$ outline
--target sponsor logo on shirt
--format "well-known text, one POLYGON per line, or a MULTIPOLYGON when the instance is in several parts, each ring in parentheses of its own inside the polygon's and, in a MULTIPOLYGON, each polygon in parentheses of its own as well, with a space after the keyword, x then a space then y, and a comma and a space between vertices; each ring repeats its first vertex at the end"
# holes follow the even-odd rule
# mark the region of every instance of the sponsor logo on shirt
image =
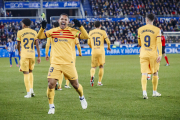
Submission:
POLYGON ((58 42, 58 38, 54 38, 54 42, 58 42))

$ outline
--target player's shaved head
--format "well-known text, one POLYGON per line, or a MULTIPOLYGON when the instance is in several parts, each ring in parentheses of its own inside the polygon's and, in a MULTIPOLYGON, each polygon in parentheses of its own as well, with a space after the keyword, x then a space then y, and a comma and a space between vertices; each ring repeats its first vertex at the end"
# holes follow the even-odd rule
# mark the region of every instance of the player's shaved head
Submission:
POLYGON ((24 18, 22 21, 22 23, 26 26, 30 26, 31 24, 31 20, 28 18, 24 18))
POLYGON ((100 21, 95 21, 94 24, 96 28, 99 28, 101 24, 100 21))
POLYGON ((59 16, 61 17, 62 16, 67 16, 69 20, 69 16, 65 13, 63 13, 59 16))
POLYGON ((53 23, 53 27, 59 27, 59 23, 57 21, 53 23))
POLYGON ((155 18, 155 15, 151 13, 146 16, 146 17, 149 21, 153 22, 155 18))

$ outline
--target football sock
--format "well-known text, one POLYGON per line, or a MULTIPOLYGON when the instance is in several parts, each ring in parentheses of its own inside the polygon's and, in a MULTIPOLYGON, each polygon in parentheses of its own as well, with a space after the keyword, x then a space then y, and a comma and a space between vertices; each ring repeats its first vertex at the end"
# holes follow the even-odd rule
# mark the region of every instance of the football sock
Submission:
POLYGON ((12 58, 8 59, 10 60, 10 65, 12 65, 12 58))
POLYGON ((167 63, 168 64, 169 64, 167 56, 164 57, 167 63))
POLYGON ((49 104, 49 108, 51 108, 55 107, 54 104, 49 104))
POLYGON ((29 73, 29 78, 30 84, 30 88, 33 89, 33 73, 31 73, 33 72, 29 73))
POLYGON ((59 80, 58 79, 59 83, 60 89, 62 84, 63 78, 63 74, 61 74, 59 80))
POLYGON ((142 90, 145 91, 146 91, 147 81, 147 76, 146 75, 142 75, 141 82, 142 86, 142 90))
POLYGON ((99 68, 99 78, 98 82, 101 82, 103 77, 104 72, 104 68, 99 68))
POLYGON ((81 84, 80 83, 78 89, 75 90, 78 92, 78 93, 81 98, 83 95, 83 88, 81 84))
POLYGON ((69 81, 70 80, 66 79, 66 85, 69 86, 69 81))
POLYGON ((153 94, 156 94, 157 91, 154 91, 153 89, 153 94))
POLYGON ((17 58, 15 58, 16 66, 18 63, 17 58))
POLYGON ((143 95, 147 95, 147 93, 144 89, 143 91, 143 95))
POLYGON ((49 103, 49 104, 53 104, 54 102, 54 98, 55 94, 54 90, 56 89, 52 88, 54 89, 50 89, 48 86, 47 91, 47 95, 49 103))
POLYGON ((30 92, 30 85, 29 78, 29 74, 24 74, 24 81, 27 93, 28 92, 30 92))
POLYGON ((151 78, 151 74, 148 74, 148 77, 151 78))
POLYGON ((95 68, 91 68, 90 73, 92 78, 93 75, 94 77, 95 72, 95 68))
POLYGON ((157 91, 158 81, 158 76, 153 76, 152 81, 153 87, 153 91, 157 91))

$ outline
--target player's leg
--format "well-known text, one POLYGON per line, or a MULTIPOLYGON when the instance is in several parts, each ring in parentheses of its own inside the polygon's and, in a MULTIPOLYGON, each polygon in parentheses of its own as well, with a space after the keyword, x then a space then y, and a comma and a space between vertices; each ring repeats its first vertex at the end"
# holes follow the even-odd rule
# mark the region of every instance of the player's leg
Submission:
POLYGON ((48 78, 48 82, 47 95, 49 104, 49 108, 50 108, 48 112, 48 114, 54 114, 55 112, 54 98, 55 94, 55 88, 54 90, 57 80, 57 79, 52 78, 48 78))
POLYGON ((151 96, 157 97, 161 96, 161 94, 157 92, 158 80, 158 72, 155 72, 153 75, 152 81, 153 87, 153 95, 151 96))
POLYGON ((142 75, 141 80, 142 89, 143 93, 143 97, 144 99, 148 99, 147 94, 147 88, 146 90, 147 86, 147 73, 151 73, 150 70, 149 64, 150 64, 148 59, 146 58, 140 58, 141 70, 142 75))
POLYGON ((103 76, 104 72, 105 56, 105 54, 101 54, 103 55, 100 55, 98 59, 99 65, 99 73, 98 86, 102 86, 104 84, 101 83, 102 81, 103 76))
POLYGON ((55 94, 55 86, 57 82, 57 80, 61 77, 59 76, 63 73, 60 71, 60 65, 51 64, 48 74, 48 82, 47 95, 49 103, 49 110, 48 114, 54 114, 55 112, 54 98, 55 94))
MULTIPOLYGON (((57 89, 60 90, 62 90, 62 86, 63 78, 63 74, 60 74, 60 78, 58 80, 58 84, 59 84, 57 89)), ((56 83, 56 85, 57 85, 57 84, 56 83)))
POLYGON ((98 86, 102 86, 104 84, 101 83, 102 81, 103 76, 104 72, 104 67, 105 66, 101 65, 99 67, 99 73, 98 86))
POLYGON ((74 80, 69 80, 71 84, 75 89, 79 95, 80 100, 82 108, 85 109, 87 108, 87 102, 85 98, 83 93, 83 89, 82 85, 78 83, 78 79, 74 80))
POLYGON ((78 83, 78 75, 74 64, 70 64, 66 65, 61 65, 62 67, 62 71, 65 77, 68 78, 71 84, 75 89, 79 95, 80 100, 82 108, 85 109, 87 108, 87 103, 83 93, 83 89, 82 85, 78 83))
POLYGON ((94 78, 96 67, 98 66, 98 62, 97 55, 93 54, 92 53, 91 60, 91 68, 90 73, 91 77, 90 84, 92 87, 94 83, 94 78))
POLYGON ((165 65, 168 66, 169 66, 169 63, 168 58, 165 53, 165 46, 162 46, 162 53, 165 59, 167 64, 165 65))
POLYGON ((10 67, 12 67, 12 52, 10 52, 9 55, 10 67))
POLYGON ((15 56, 15 52, 13 52, 12 55, 12 57, 14 57, 17 68, 18 66, 19 68, 17 58, 15 56))
POLYGON ((34 68, 35 62, 35 58, 30 58, 29 61, 29 75, 30 87, 31 97, 34 97, 35 96, 33 88, 33 81, 34 81, 33 77, 33 73, 32 72, 34 68))
POLYGON ((24 74, 24 81, 27 93, 27 95, 23 97, 28 98, 32 97, 31 96, 30 87, 29 74, 29 58, 23 58, 21 59, 20 72, 21 70, 24 74))
POLYGON ((68 78, 65 77, 66 83, 65 88, 72 88, 69 86, 69 82, 68 78))

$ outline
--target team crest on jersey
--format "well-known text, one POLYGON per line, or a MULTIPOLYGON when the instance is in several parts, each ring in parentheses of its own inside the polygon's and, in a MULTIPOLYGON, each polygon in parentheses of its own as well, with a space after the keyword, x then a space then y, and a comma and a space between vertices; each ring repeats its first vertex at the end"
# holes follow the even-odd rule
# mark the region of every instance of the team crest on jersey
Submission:
POLYGON ((63 32, 60 32, 60 35, 63 35, 63 32))
POLYGON ((54 38, 54 42, 57 42, 58 40, 58 38, 54 38))

